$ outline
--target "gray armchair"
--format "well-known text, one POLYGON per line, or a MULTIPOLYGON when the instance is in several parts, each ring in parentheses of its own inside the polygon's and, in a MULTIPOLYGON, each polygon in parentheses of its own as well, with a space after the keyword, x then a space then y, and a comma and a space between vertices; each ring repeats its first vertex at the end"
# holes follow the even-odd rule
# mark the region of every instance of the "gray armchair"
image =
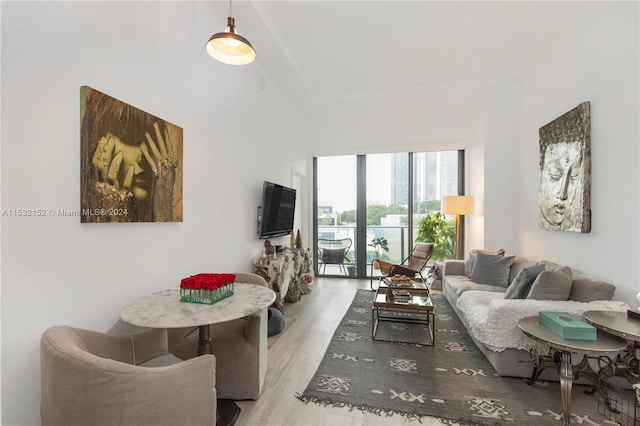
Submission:
POLYGON ((214 425, 216 421, 216 358, 208 354, 185 362, 168 352, 166 329, 155 329, 123 336, 117 336, 66 326, 56 326, 46 330, 41 337, 41 425, 83 425, 161 425, 174 426, 178 424, 201 425, 214 425))
MULTIPOLYGON (((216 358, 218 367, 216 380, 218 398, 223 399, 241 400, 248 399, 257 400, 261 394, 267 369, 267 308, 246 317, 222 323, 209 325, 213 352, 216 358)), ((168 329, 169 347, 170 351, 183 359, 189 359, 197 357, 198 338, 199 334, 197 328, 182 328, 178 329, 168 329)), ((250 273, 236 273, 236 285, 261 285, 267 287, 267 283, 261 276, 250 273)))

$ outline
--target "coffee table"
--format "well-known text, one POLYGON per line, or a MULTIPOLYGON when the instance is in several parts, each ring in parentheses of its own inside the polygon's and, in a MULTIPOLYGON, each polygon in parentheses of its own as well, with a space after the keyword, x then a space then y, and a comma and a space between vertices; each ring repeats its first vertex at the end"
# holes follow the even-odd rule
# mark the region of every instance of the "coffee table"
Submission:
POLYGON ((552 349, 558 351, 560 355, 560 375, 561 395, 563 411, 563 425, 569 426, 571 417, 571 394, 573 379, 578 379, 581 373, 589 376, 596 387, 598 382, 598 375, 591 369, 587 357, 613 356, 618 354, 626 349, 628 343, 623 339, 597 330, 597 339, 592 341, 588 340, 581 340, 565 339, 546 327, 540 324, 538 315, 521 319, 518 323, 519 328, 529 337, 540 342, 548 344, 552 349), (582 355, 583 359, 579 364, 573 365, 571 359, 572 354, 582 355))
POLYGON ((402 343, 409 343, 430 346, 434 346, 435 342, 435 319, 433 305, 427 288, 410 288, 390 287, 380 286, 377 290, 373 301, 372 312, 372 339, 386 341, 402 343), (420 324, 427 325, 430 336, 430 342, 425 342, 397 339, 386 339, 377 337, 378 327, 381 321, 420 324), (401 292, 409 295, 408 301, 401 300, 401 292), (387 294, 390 289, 394 294, 394 300, 390 299, 387 294))
POLYGON ((410 288, 423 290, 428 291, 430 286, 426 282, 418 281, 408 278, 405 280, 394 280, 389 277, 384 277, 380 283, 380 287, 385 288, 390 287, 395 288, 406 289, 410 288))

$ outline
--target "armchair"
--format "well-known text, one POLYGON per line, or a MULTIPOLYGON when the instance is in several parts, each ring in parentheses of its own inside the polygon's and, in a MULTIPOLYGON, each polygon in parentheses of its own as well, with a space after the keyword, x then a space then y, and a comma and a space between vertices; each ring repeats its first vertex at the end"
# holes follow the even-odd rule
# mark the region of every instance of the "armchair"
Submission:
POLYGON ((41 420, 43 426, 52 425, 163 425, 172 426, 178 424, 201 425, 213 425, 216 421, 216 359, 212 354, 185 361, 167 352, 167 337, 165 329, 154 329, 124 336, 117 336, 66 326, 57 326, 46 329, 41 339, 41 420))
MULTIPOLYGON (((381 274, 380 279, 398 274, 399 275, 405 275, 410 278, 414 278, 417 274, 423 282, 426 282, 422 274, 428 262, 433 253, 434 247, 432 243, 419 242, 415 246, 412 252, 399 264, 394 264, 381 260, 375 258, 372 262, 372 269, 375 262, 377 262, 379 266, 381 274)), ((373 269, 371 275, 370 287, 373 289, 373 269)))
MULTIPOLYGON (((216 358, 218 367, 216 380, 218 398, 236 400, 251 399, 255 400, 259 398, 263 386, 267 368, 267 308, 246 317, 222 323, 214 324, 209 326, 213 352, 216 358)), ((198 336, 197 328, 180 328, 178 329, 168 329, 169 348, 171 352, 183 359, 197 358, 198 336)), ((266 287, 267 283, 261 276, 250 273, 236 273, 236 285, 261 285, 266 287)))

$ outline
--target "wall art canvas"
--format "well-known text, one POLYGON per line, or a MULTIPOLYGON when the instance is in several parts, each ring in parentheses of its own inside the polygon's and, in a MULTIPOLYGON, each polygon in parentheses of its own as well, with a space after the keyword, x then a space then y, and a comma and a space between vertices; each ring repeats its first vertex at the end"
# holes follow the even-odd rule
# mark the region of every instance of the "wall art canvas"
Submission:
POLYGON ((81 222, 183 222, 183 129, 175 125, 87 86, 82 86, 81 94, 81 222))
POLYGON ((539 129, 540 164, 539 229, 588 233, 591 229, 590 191, 591 187, 590 102, 584 102, 539 129))

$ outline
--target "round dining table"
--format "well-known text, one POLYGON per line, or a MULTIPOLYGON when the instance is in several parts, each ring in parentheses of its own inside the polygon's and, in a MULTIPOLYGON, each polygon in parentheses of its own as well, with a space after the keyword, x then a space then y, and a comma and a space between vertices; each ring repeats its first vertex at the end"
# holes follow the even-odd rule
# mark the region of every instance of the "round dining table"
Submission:
POLYGON ((137 299, 123 308, 120 313, 120 320, 140 327, 161 328, 172 328, 199 327, 199 344, 198 351, 199 355, 212 353, 211 342, 208 325, 225 322, 244 317, 252 314, 270 306, 275 300, 276 295, 273 291, 265 287, 253 284, 235 283, 233 295, 211 305, 195 303, 181 302, 178 288, 160 291, 137 299))
MULTIPOLYGON (((259 285, 243 283, 234 283, 234 295, 212 304, 204 304, 184 302, 180 302, 180 292, 178 288, 160 291, 137 299, 123 308, 120 313, 120 320, 140 327, 161 328, 199 327, 198 355, 213 354, 212 348, 209 325, 245 317, 268 307, 275 301, 276 293, 270 289, 259 285)), ((240 413, 240 408, 234 401, 226 399, 218 399, 217 416, 216 426, 233 426, 240 413)))

